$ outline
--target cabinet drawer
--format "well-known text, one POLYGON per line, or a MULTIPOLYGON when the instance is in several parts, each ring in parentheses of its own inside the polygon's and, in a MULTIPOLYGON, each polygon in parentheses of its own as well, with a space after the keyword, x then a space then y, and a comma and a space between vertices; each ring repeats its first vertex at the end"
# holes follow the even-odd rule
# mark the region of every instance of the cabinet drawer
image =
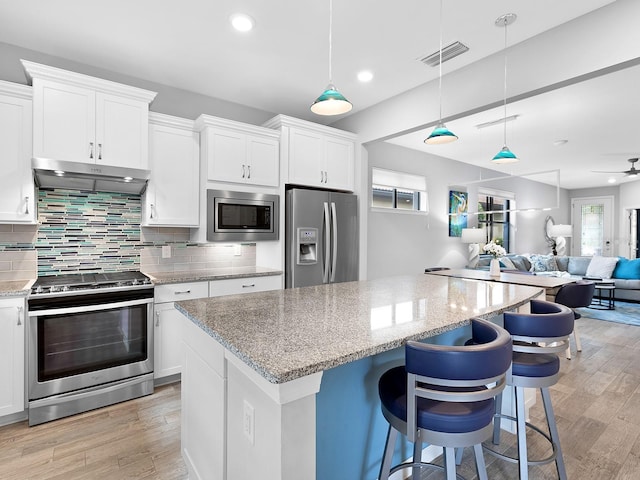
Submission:
POLYGON ((226 295, 257 292, 271 290, 282 289, 282 275, 270 275, 272 276, 249 277, 209 281, 209 296, 212 297, 226 295))
POLYGON ((208 282, 187 282, 185 283, 159 285, 155 287, 154 294, 154 299, 155 303, 171 302, 199 298, 206 298, 208 295, 208 282))

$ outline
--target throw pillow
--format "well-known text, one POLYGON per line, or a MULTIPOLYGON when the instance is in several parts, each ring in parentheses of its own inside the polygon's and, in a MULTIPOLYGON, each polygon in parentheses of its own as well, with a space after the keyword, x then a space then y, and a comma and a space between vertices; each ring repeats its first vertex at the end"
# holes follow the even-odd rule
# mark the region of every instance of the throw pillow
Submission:
POLYGON ((554 255, 537 255, 535 254, 530 256, 530 262, 532 266, 532 270, 531 271, 535 272, 558 271, 558 267, 554 255))
POLYGON ((510 259, 513 264, 515 268, 521 271, 528 271, 531 267, 531 265, 527 258, 522 256, 515 256, 510 259))
POLYGON ((587 277, 607 279, 611 278, 614 269, 618 261, 618 257, 610 257, 594 256, 591 260, 587 269, 586 274, 587 277))
POLYGON ((619 257, 618 261, 612 275, 612 278, 625 279, 633 279, 635 280, 640 279, 640 259, 629 260, 623 257, 619 257))

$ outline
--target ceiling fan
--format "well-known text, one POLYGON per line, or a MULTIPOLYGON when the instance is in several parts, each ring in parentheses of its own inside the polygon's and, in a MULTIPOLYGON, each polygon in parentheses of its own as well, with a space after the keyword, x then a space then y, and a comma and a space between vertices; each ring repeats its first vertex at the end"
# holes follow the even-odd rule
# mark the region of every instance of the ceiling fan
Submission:
POLYGON ((631 165, 630 169, 623 171, 591 171, 597 173, 605 173, 609 174, 616 173, 620 174, 621 173, 625 175, 625 177, 636 177, 640 174, 640 170, 635 168, 635 164, 640 159, 636 158, 631 158, 627 160, 631 165))

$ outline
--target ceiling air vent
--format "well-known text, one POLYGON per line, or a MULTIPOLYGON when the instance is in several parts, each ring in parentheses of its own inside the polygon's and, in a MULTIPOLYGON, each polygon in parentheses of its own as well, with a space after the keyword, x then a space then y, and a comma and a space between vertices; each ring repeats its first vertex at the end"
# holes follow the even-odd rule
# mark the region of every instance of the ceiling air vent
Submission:
MULTIPOLYGON (((442 61, 443 63, 454 58, 459 55, 468 51, 470 48, 460 42, 457 41, 453 43, 442 48, 442 61)), ((421 62, 429 66, 434 67, 439 65, 440 61, 440 52, 439 50, 427 56, 420 59, 421 62)))

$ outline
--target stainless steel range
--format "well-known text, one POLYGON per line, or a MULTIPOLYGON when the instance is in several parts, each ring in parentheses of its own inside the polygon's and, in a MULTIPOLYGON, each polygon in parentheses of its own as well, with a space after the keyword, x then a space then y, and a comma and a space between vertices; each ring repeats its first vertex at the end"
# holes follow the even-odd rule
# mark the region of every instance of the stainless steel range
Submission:
POLYGON ((153 286, 148 278, 139 271, 92 274, 74 274, 39 277, 33 286, 28 300, 29 320, 27 334, 29 424, 34 425, 130 399, 153 393, 153 286))

